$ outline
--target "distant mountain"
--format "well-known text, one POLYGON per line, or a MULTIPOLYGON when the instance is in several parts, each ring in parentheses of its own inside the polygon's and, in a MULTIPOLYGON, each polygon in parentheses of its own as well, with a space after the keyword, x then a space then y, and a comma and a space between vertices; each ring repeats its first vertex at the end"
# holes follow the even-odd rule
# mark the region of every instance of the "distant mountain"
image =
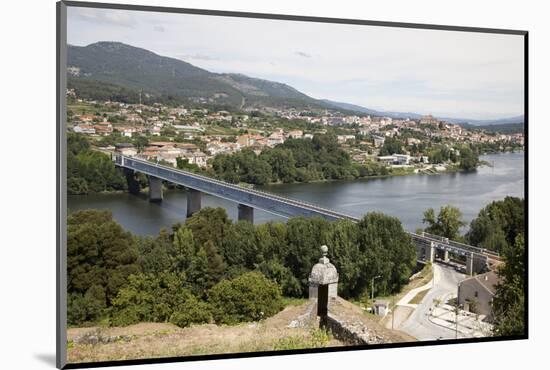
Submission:
MULTIPOLYGON (((379 111, 357 105, 347 103, 331 101, 332 100, 321 100, 329 105, 339 108, 347 109, 347 110, 378 116, 384 116, 396 119, 421 119, 422 114, 406 112, 379 111)), ((524 115, 520 116, 490 120, 481 120, 462 118, 440 117, 438 116, 439 119, 452 123, 464 125, 479 126, 501 125, 518 124, 523 125, 524 121, 524 115)))
POLYGON ((399 112, 379 111, 357 105, 346 103, 333 101, 324 99, 322 101, 331 106, 339 108, 366 114, 377 116, 383 116, 390 117, 396 119, 404 119, 408 118, 413 119, 419 119, 422 115, 415 113, 403 113, 399 112))
POLYGON ((103 98, 104 92, 94 91, 100 88, 99 83, 108 85, 108 91, 114 91, 118 94, 123 91, 143 91, 146 95, 180 98, 194 100, 206 99, 210 103, 231 106, 237 108, 260 106, 276 107, 291 106, 299 108, 325 108, 324 104, 285 84, 249 77, 239 74, 220 74, 210 72, 178 59, 161 56, 147 50, 116 42, 98 42, 84 47, 69 45, 68 50, 69 86, 79 88, 90 94, 95 93, 103 98))
POLYGON ((441 118, 448 121, 452 123, 461 124, 468 124, 476 126, 500 125, 513 124, 524 124, 524 114, 519 116, 511 117, 499 119, 487 120, 466 119, 460 118, 441 118))
MULTIPOLYGON (((232 73, 213 73, 178 59, 161 56, 150 51, 118 42, 105 42, 92 43, 84 47, 68 45, 68 86, 76 90, 78 95, 84 98, 130 102, 136 102, 141 91, 144 101, 177 102, 199 102, 228 107, 232 109, 259 108, 331 109, 346 113, 357 113, 378 116, 387 116, 397 119, 419 119, 422 115, 417 113, 405 112, 378 111, 357 105, 335 101, 314 99, 286 84, 232 73)), ((438 117, 450 122, 475 126, 514 123, 523 123, 524 116, 493 120, 480 120, 438 117)))
POLYGON ((481 129, 492 132, 497 132, 502 134, 523 133, 524 131, 524 123, 506 123, 502 124, 496 123, 485 125, 475 125, 460 123, 461 126, 468 129, 481 129))

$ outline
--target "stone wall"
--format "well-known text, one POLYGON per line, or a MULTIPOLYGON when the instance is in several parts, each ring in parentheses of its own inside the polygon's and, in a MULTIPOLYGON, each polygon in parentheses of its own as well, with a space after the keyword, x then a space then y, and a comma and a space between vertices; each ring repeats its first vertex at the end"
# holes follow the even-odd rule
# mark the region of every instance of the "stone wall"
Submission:
POLYGON ((376 344, 387 343, 384 338, 369 330, 363 322, 357 319, 345 319, 329 312, 327 319, 327 327, 335 338, 344 342, 350 345, 355 345, 376 344))

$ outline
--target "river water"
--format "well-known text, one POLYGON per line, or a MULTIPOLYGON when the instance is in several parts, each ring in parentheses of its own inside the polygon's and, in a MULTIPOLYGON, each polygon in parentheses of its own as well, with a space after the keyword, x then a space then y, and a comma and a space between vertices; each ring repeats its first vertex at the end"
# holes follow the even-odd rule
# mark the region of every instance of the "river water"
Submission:
MULTIPOLYGON (((413 231, 422 225, 423 211, 428 208, 437 208, 449 204, 459 207, 467 222, 475 218, 480 209, 492 201, 501 199, 507 196, 515 196, 524 197, 524 153, 504 153, 484 156, 480 158, 491 163, 492 167, 482 167, 473 172, 432 175, 415 175, 363 180, 300 184, 282 184, 259 187, 259 189, 321 206, 355 216, 360 217, 368 212, 379 211, 399 218, 406 229, 413 231)), ((184 190, 173 190, 164 192, 164 199, 162 203, 149 203, 145 194, 137 196, 128 194, 98 194, 82 196, 68 196, 68 212, 84 209, 110 209, 116 221, 132 233, 142 235, 155 235, 163 227, 169 227, 175 223, 185 220, 186 210, 186 194, 184 190)), ((204 194, 202 206, 224 207, 231 218, 237 219, 237 207, 234 203, 210 196, 204 194)), ((259 210, 255 210, 255 223, 285 219, 259 210)))

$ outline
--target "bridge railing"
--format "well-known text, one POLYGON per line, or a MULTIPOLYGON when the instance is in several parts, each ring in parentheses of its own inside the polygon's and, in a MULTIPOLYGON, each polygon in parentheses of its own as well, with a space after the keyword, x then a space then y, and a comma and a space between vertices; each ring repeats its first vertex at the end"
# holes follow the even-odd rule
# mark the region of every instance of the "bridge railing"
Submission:
POLYGON ((337 212, 324 208, 302 201, 292 199, 255 189, 249 189, 238 185, 225 182, 220 180, 186 171, 161 165, 157 163, 133 157, 124 156, 117 153, 115 161, 119 166, 131 168, 132 167, 126 164, 131 161, 135 161, 144 165, 159 168, 200 180, 216 184, 225 187, 262 197, 267 199, 280 201, 286 203, 302 207, 340 219, 348 219, 354 221, 358 221, 357 218, 343 213, 337 212))
MULTIPOLYGON (((113 159, 118 166, 132 168, 132 166, 127 165, 127 162, 135 161, 144 165, 150 166, 177 173, 197 179, 240 191, 262 197, 267 199, 274 200, 301 207, 339 219, 347 219, 356 223, 361 219, 339 212, 337 212, 302 201, 297 200, 255 189, 251 189, 202 175, 162 165, 157 163, 134 157, 128 157, 117 153, 113 153, 113 159)), ((428 246, 431 242, 448 245, 450 247, 492 257, 496 259, 501 259, 498 253, 481 248, 454 241, 447 238, 424 232, 420 235, 413 232, 408 232, 409 234, 416 243, 421 243, 428 246)))
POLYGON ((474 253, 489 256, 496 259, 500 259, 499 253, 483 248, 478 247, 466 244, 452 240, 436 235, 424 232, 420 235, 414 234, 417 238, 425 238, 426 240, 430 240, 441 244, 445 244, 455 248, 470 251, 474 253))

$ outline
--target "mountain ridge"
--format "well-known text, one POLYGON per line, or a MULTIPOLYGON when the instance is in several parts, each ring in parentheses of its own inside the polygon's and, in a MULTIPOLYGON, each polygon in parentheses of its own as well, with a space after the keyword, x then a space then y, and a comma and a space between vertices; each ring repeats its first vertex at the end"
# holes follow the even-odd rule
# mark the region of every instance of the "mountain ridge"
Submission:
MULTIPOLYGON (((157 97, 166 97, 173 100, 183 99, 193 101, 205 100, 209 103, 232 107, 237 109, 248 108, 252 109, 265 107, 272 108, 329 109, 347 113, 351 112, 403 119, 407 118, 420 119, 421 114, 409 112, 392 112, 380 111, 353 104, 313 98, 287 84, 249 76, 237 73, 214 73, 179 59, 159 55, 146 49, 114 41, 101 41, 85 46, 68 45, 68 65, 70 73, 69 86, 91 90, 96 89, 99 83, 108 85, 107 91, 117 96, 142 91, 146 94, 157 97)), ((523 123, 523 116, 490 120, 437 117, 453 123, 476 125, 483 125, 513 123, 523 123)))

